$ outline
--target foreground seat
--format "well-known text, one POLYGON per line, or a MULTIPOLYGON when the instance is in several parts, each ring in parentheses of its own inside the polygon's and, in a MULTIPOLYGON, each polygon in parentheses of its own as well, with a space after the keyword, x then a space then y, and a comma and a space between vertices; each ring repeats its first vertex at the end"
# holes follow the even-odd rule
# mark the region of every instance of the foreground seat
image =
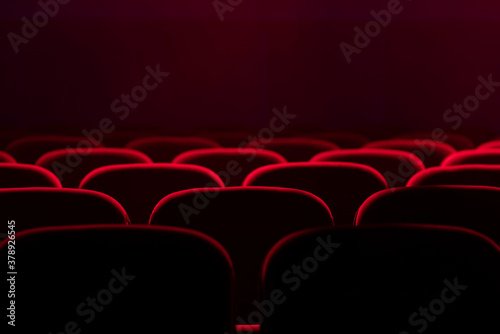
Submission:
POLYGON ((343 162, 306 162, 264 166, 250 173, 244 182, 243 186, 265 186, 295 188, 311 192, 322 199, 327 204, 331 211, 336 225, 353 225, 355 214, 359 207, 368 197, 374 193, 387 188, 387 184, 383 176, 374 169, 366 165, 343 162))
POLYGON ((203 187, 224 187, 223 181, 215 173, 208 169, 200 166, 163 163, 155 164, 128 164, 107 166, 98 168, 88 174, 81 182, 80 188, 98 191, 109 195, 122 204, 129 215, 133 224, 147 224, 150 216, 155 206, 163 197, 180 190, 203 187))
POLYGON ((155 162, 171 162, 178 155, 186 151, 205 148, 217 148, 221 146, 214 141, 206 138, 192 137, 181 137, 159 136, 153 137, 139 138, 128 143, 125 147, 131 149, 133 149, 144 153, 150 157, 155 162))
POLYGON ((240 148, 216 148, 212 149, 205 149, 193 150, 182 153, 175 158, 172 163, 187 164, 193 164, 203 166, 218 174, 224 182, 226 186, 240 186, 248 174, 252 171, 262 166, 287 162, 284 157, 275 152, 267 150, 260 150, 240 148))
POLYGON ((364 148, 377 148, 401 150, 411 152, 421 159, 426 167, 430 167, 439 166, 446 157, 456 151, 453 147, 445 143, 437 141, 424 139, 390 139, 386 140, 383 140, 371 142, 365 145, 364 148))
POLYGON ((323 202, 315 196, 300 190, 262 187, 234 187, 230 188, 194 189, 177 192, 167 196, 158 203, 151 216, 150 225, 165 225, 189 228, 205 233, 220 242, 229 253, 234 263, 237 282, 237 288, 238 315, 244 314, 252 307, 252 303, 258 296, 259 270, 265 255, 278 240, 289 234, 300 230, 318 226, 332 226, 331 213, 323 202))
POLYGON ((45 154, 37 160, 36 165, 44 168, 50 171, 57 176, 63 186, 69 188, 77 188, 84 177, 91 171, 103 166, 121 164, 144 163, 152 163, 152 161, 148 156, 141 152, 129 149, 115 148, 95 148, 87 151, 83 150, 64 149, 52 151, 45 154))
POLYGON ((332 161, 358 163, 370 166, 383 175, 387 182, 389 187, 393 187, 404 186, 411 177, 425 168, 424 164, 418 157, 411 153, 406 151, 383 149, 371 149, 365 148, 363 149, 347 149, 323 152, 313 157, 310 162, 332 161))
POLYGON ((498 319, 500 305, 497 301, 500 297, 500 248, 489 239, 473 231, 460 228, 423 225, 390 225, 384 226, 325 228, 296 233, 281 240, 268 255, 263 267, 262 298, 251 317, 263 321, 262 333, 422 333, 492 333, 500 330, 498 319))
MULTIPOLYGON (((16 326, 15 333, 50 333, 83 332, 99 334, 110 333, 167 333, 181 329, 185 333, 232 333, 232 292, 234 275, 228 255, 220 245, 208 237, 194 231, 163 227, 123 227, 106 225, 100 226, 92 225, 61 228, 49 228, 30 230, 16 235, 16 261, 19 273, 16 277, 16 326)), ((7 259, 8 246, 6 242, 0 244, 0 254, 7 259)), ((3 279, 1 285, 4 291, 9 291, 7 279, 3 279)))
POLYGON ((500 244, 500 209, 500 189, 495 187, 475 186, 442 186, 428 187, 413 187, 399 188, 378 192, 365 201, 359 210, 356 221, 357 226, 386 223, 416 223, 457 226, 475 230, 489 237, 500 244))
POLYGON ((120 204, 110 197, 104 194, 87 190, 52 188, 13 188, 9 189, 0 189, 0 203, 2 203, 2 216, 6 219, 2 223, 0 232, 3 239, 7 231, 7 220, 12 219, 16 221, 16 232, 34 228, 52 226, 92 224, 128 224, 128 216, 120 204))

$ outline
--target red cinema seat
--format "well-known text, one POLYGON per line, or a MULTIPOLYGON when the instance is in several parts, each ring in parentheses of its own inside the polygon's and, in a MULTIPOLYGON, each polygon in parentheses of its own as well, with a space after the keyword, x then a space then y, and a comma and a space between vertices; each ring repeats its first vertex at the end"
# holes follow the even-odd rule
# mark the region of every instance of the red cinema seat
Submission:
POLYGON ((282 155, 286 160, 291 162, 308 161, 316 154, 326 151, 339 149, 338 146, 325 140, 306 138, 275 138, 267 142, 260 142, 256 141, 248 143, 247 147, 252 148, 258 148, 272 150, 282 155))
POLYGON ((88 149, 96 146, 100 146, 100 143, 94 140, 90 140, 84 137, 62 136, 35 136, 31 137, 28 137, 15 140, 6 147, 5 151, 14 157, 18 162, 23 163, 35 164, 35 163, 39 157, 48 152, 59 149, 69 148, 88 149))
POLYGON ((478 146, 478 149, 500 149, 500 140, 498 139, 494 139, 496 140, 493 140, 486 142, 483 143, 478 146))
POLYGON ((2 163, 0 166, 0 188, 10 188, 33 187, 61 187, 61 184, 58 178, 53 174, 44 168, 37 166, 28 164, 6 163, 2 163))
POLYGON ((453 147, 448 144, 442 142, 424 139, 390 139, 384 140, 370 142, 363 147, 367 148, 377 148, 401 150, 411 152, 421 159, 426 167, 430 167, 439 166, 446 157, 456 151, 453 147))
MULTIPOLYGON (((171 332, 194 333, 233 333, 232 291, 234 287, 234 273, 227 252, 214 240, 197 232, 178 228, 135 226, 92 225, 71 227, 43 228, 19 233, 16 237, 16 263, 18 270, 15 283, 16 291, 16 333, 129 333, 167 333, 171 332), (43 301, 42 305, 33 301, 43 301)), ((9 245, 5 242, 0 245, 0 254, 7 260, 9 245)), ((9 292, 8 280, 2 279, 1 287, 9 292)))
POLYGON ((307 228, 321 226, 332 226, 332 219, 331 214, 326 205, 315 196, 302 190, 261 187, 233 187, 229 188, 195 189, 181 191, 167 196, 158 203, 151 216, 150 225, 164 225, 189 228, 205 233, 221 243, 228 252, 233 261, 236 274, 238 311, 235 315, 244 315, 253 308, 252 302, 258 297, 259 269, 265 255, 277 241, 288 234, 307 228))
POLYGON ((155 206, 163 197, 180 190, 203 187, 224 187, 223 181, 213 172, 204 167, 192 165, 185 165, 165 163, 155 164, 135 164, 113 165, 98 168, 88 174, 81 182, 80 188, 98 191, 109 195, 122 204, 129 215, 133 224, 147 224, 150 216, 155 206))
POLYGON ((411 177, 425 168, 424 164, 418 157, 411 153, 406 151, 383 149, 371 149, 366 148, 362 149, 346 149, 324 152, 312 157, 311 162, 319 162, 330 161, 358 163, 370 166, 376 170, 385 177, 389 187, 395 187, 404 186, 411 177))
POLYGON ((16 163, 16 161, 12 156, 5 152, 1 151, 0 152, 0 163, 16 163))
POLYGON ((425 333, 432 334, 455 333, 492 333, 500 331, 498 316, 500 312, 500 257, 500 248, 488 238, 474 231, 454 227, 407 224, 403 225, 388 224, 384 226, 337 227, 313 229, 296 233, 283 239, 272 249, 263 265, 261 300, 255 304, 266 308, 256 308, 253 317, 263 321, 261 333, 425 333))
POLYGON ((368 138, 360 134, 348 132, 332 131, 321 131, 319 132, 311 132, 303 133, 297 136, 305 138, 309 138, 320 139, 328 141, 333 143, 343 149, 348 149, 359 148, 369 142, 368 138))
POLYGON ((105 135, 103 140, 103 144, 107 147, 111 147, 122 148, 126 146, 130 142, 137 139, 149 137, 157 134, 151 131, 115 131, 105 135))
POLYGON ((7 220, 15 220, 16 224, 15 228, 16 232, 34 228, 52 226, 94 224, 128 224, 128 217, 122 206, 115 200, 104 194, 88 190, 53 188, 10 188, 8 189, 0 189, 0 203, 2 203, 2 214, 5 218, 0 233, 5 237, 4 233, 7 233, 7 220))
POLYGON ((447 185, 476 185, 500 187, 500 166, 490 165, 458 165, 456 166, 452 166, 434 167, 418 173, 411 178, 406 186, 424 186, 447 185))
POLYGON ((264 166, 249 174, 243 184, 245 186, 265 186, 295 188, 311 192, 324 200, 332 212, 334 220, 337 225, 353 225, 355 214, 361 204, 371 195, 376 192, 387 188, 387 182, 376 170, 366 165, 342 162, 307 162, 303 163, 294 163, 264 166))
POLYGON ((446 143, 450 145, 458 151, 463 150, 474 149, 475 145, 473 141, 461 134, 456 133, 434 132, 436 133, 428 132, 415 132, 413 133, 408 133, 396 136, 397 138, 408 139, 423 139, 434 140, 446 143))
POLYGON ((77 188, 85 176, 91 171, 103 166, 121 164, 144 163, 152 163, 152 161, 148 156, 141 152, 129 149, 115 148, 96 148, 89 150, 81 150, 65 149, 52 151, 45 154, 37 160, 36 165, 44 168, 50 171, 57 176, 63 186, 69 188, 77 188))
POLYGON ((201 149, 184 152, 174 158, 173 163, 199 165, 208 168, 218 174, 221 178, 226 186, 240 186, 248 174, 257 168, 267 165, 287 162, 284 157, 275 152, 267 150, 262 150, 239 148, 215 148, 211 149, 201 149))
POLYGON ((0 150, 4 150, 10 143, 18 139, 35 135, 33 132, 24 130, 2 130, 4 131, 0 131, 0 150))
POLYGON ((149 156, 154 162, 171 162, 179 154, 190 150, 206 148, 217 148, 221 146, 212 140, 206 138, 194 137, 166 137, 158 136, 156 137, 139 138, 128 143, 125 147, 131 149, 137 150, 142 152, 149 156))
POLYGON ((492 148, 490 149, 485 149, 467 150, 454 153, 450 155, 442 162, 441 166, 446 166, 474 164, 500 165, 500 148, 492 148))
POLYGON ((202 132, 197 135, 203 138, 207 138, 216 142, 222 146, 222 147, 231 148, 241 147, 245 145, 252 136, 252 132, 248 130, 249 131, 233 131, 211 132, 202 132))
POLYGON ((399 188, 378 192, 367 199, 359 209, 355 225, 361 226, 371 224, 394 223, 420 223, 438 225, 446 225, 457 226, 472 229, 484 234, 500 244, 500 199, 500 189, 495 187, 479 186, 425 186, 421 187, 411 187, 399 188))

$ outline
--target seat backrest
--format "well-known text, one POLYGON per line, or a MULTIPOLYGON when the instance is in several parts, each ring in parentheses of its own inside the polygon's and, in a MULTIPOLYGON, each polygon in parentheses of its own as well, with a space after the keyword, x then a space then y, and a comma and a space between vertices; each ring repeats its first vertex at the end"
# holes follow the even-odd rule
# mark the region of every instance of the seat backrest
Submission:
POLYGON ((369 166, 360 164, 343 162, 306 162, 264 166, 250 173, 243 184, 247 186, 261 186, 284 187, 300 189, 310 192, 321 198, 327 204, 331 211, 336 225, 353 225, 355 214, 361 204, 371 195, 376 192, 387 188, 387 183, 381 174, 369 166))
POLYGON ((152 163, 152 161, 148 156, 141 152, 129 149, 115 148, 94 148, 90 150, 83 150, 65 149, 52 151, 42 155, 35 164, 50 171, 57 176, 63 186, 69 188, 77 188, 85 176, 90 172, 95 169, 103 166, 119 164, 144 163, 152 163))
POLYGON ((150 216, 155 206, 163 197, 180 190, 203 187, 224 187, 223 181, 213 172, 204 167, 192 165, 185 165, 166 163, 158 163, 154 164, 128 164, 107 166, 98 168, 88 174, 82 181, 80 185, 80 189, 90 189, 107 194, 121 203, 127 212, 133 224, 147 224, 150 216))
POLYGON ((264 320, 261 333, 424 333, 492 333, 500 330, 498 319, 500 304, 496 302, 500 297, 500 248, 489 239, 478 233, 461 228, 423 225, 385 225, 387 226, 339 227, 319 229, 296 233, 280 241, 268 255, 263 267, 263 291, 259 307, 252 316, 264 320))
POLYGON ((415 187, 397 188, 375 194, 365 201, 359 210, 356 221, 356 225, 360 225, 388 223, 419 223, 458 226, 473 229, 491 238, 496 242, 500 244, 500 205, 500 189, 495 187, 475 186, 428 186, 424 187, 415 187))
POLYGON ((348 149, 359 148, 369 142, 368 138, 360 134, 349 132, 333 131, 329 131, 325 132, 321 131, 319 132, 308 132, 298 135, 303 138, 313 138, 326 140, 331 142, 343 149, 348 149))
POLYGON ((430 168, 416 174, 409 180, 407 186, 426 186, 449 185, 470 185, 487 186, 500 187, 500 165, 459 165, 455 166, 447 166, 430 168))
POLYGON ((43 168, 35 165, 16 163, 4 163, 0 165, 0 188, 9 188, 32 187, 61 187, 61 183, 54 174, 43 168))
MULTIPOLYGON (((37 229, 16 234, 16 261, 19 274, 15 276, 16 333, 91 333, 102 334, 111 332, 120 333, 163 333, 167 332, 202 333, 233 333, 231 301, 234 275, 228 255, 218 243, 201 233, 182 229, 162 227, 102 226, 91 225, 74 227, 37 229)), ((0 245, 0 254, 7 259, 9 245, 5 242, 0 245)), ((7 279, 2 279, 1 287, 9 291, 7 279)))
POLYGON ((226 186, 240 186, 245 178, 249 173, 257 168, 267 165, 287 162, 284 157, 275 152, 267 150, 262 150, 239 148, 216 148, 212 149, 201 149, 188 151, 181 154, 174 158, 173 163, 199 165, 208 168, 218 174, 221 178, 226 186))
POLYGON ((461 134, 455 133, 449 133, 441 132, 443 133, 421 132, 416 132, 412 133, 408 133, 396 136, 397 138, 410 139, 428 139, 435 140, 447 143, 453 147, 457 150, 466 150, 475 148, 474 142, 465 136, 461 134))
POLYGON ((69 148, 87 149, 89 148, 101 146, 100 142, 83 137, 65 136, 33 136, 18 139, 13 141, 6 147, 5 151, 14 157, 18 162, 22 163, 35 164, 35 163, 39 157, 48 152, 60 149, 69 148))
POLYGON ((159 136, 150 137, 135 139, 128 143, 125 147, 131 149, 137 150, 142 152, 149 156, 154 162, 171 162, 178 155, 186 151, 205 148, 217 148, 221 146, 218 143, 210 139, 197 137, 181 137, 159 136))
POLYGON ((328 141, 320 139, 302 138, 275 138, 268 142, 263 142, 256 141, 250 142, 246 147, 253 148, 260 148, 274 151, 282 155, 286 160, 291 162, 308 161, 316 154, 326 151, 339 149, 338 146, 328 141))
POLYGON ((201 132, 196 135, 203 138, 207 138, 216 142, 223 147, 230 148, 236 148, 241 146, 248 142, 249 138, 253 137, 252 131, 248 130, 244 131, 226 131, 206 132, 201 132))
POLYGON ((498 139, 493 139, 495 140, 488 141, 481 144, 476 148, 480 149, 499 149, 500 147, 500 140, 498 139))
POLYGON ((323 152, 313 157, 310 162, 333 161, 358 163, 370 166, 383 175, 387 182, 389 187, 393 187, 404 186, 411 177, 425 168, 424 164, 418 157, 411 153, 406 151, 383 149, 373 149, 365 148, 363 149, 347 149, 323 152))
POLYGON ((392 149, 408 151, 416 155, 420 159, 421 159, 426 167, 430 167, 439 166, 446 157, 456 151, 453 147, 445 143, 437 141, 425 139, 390 139, 384 140, 370 142, 363 147, 367 148, 375 148, 392 149))
POLYGON ((238 288, 237 295, 239 315, 247 312, 258 295, 259 270, 265 255, 278 240, 291 233, 316 226, 332 226, 331 214, 326 205, 314 195, 301 190, 260 187, 232 187, 230 188, 195 189, 177 192, 170 195, 161 200, 154 210, 150 221, 150 225, 165 225, 190 228, 205 233, 221 243, 230 255, 234 263, 238 288))
MULTIPOLYGON (((12 188, 8 189, 0 189, 0 203, 2 203, 2 215, 7 219, 16 219, 16 232, 34 228, 52 226, 94 224, 128 224, 128 216, 120 204, 110 197, 104 194, 88 190, 53 188, 12 188)), ((7 233, 7 221, 2 223, 1 234, 7 233)))
POLYGON ((481 164, 496 165, 500 165, 500 148, 495 149, 486 149, 466 150, 454 153, 445 158, 441 164, 441 166, 447 166, 473 164, 481 164))
POLYGON ((16 161, 12 156, 5 152, 1 151, 0 152, 0 163, 16 163, 16 161))

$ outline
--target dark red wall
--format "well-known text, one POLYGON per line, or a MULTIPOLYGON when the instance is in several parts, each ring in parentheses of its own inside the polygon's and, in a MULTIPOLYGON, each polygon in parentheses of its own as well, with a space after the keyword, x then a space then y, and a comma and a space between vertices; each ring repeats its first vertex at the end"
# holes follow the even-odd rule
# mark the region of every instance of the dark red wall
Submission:
MULTIPOLYGON (((388 124, 415 127, 452 126, 443 120, 444 111, 474 93, 480 75, 500 80, 500 4, 494 0, 462 1, 401 0, 402 12, 394 16, 390 24, 347 64, 339 45, 342 41, 353 44, 355 26, 364 27, 365 23, 373 19, 369 12, 386 9, 389 1, 346 0, 342 1, 312 0, 244 0, 230 12, 226 12, 222 23, 211 0, 168 1, 152 0, 119 1, 75 0, 60 6, 58 14, 15 54, 7 36, 9 32, 20 33, 23 15, 30 19, 40 8, 36 1, 3 0, 0 6, 0 100, 1 126, 19 128, 48 124, 97 125, 102 117, 111 117, 119 124, 151 124, 182 128, 214 124, 265 126, 273 108, 287 106, 289 111, 298 114, 295 125, 317 125, 335 127, 352 127, 388 124), (145 67, 157 65, 171 75, 122 121, 111 111, 111 102, 141 83, 146 72, 145 67)), ((500 90, 480 105, 463 124, 469 125, 487 125, 499 130, 500 90)))

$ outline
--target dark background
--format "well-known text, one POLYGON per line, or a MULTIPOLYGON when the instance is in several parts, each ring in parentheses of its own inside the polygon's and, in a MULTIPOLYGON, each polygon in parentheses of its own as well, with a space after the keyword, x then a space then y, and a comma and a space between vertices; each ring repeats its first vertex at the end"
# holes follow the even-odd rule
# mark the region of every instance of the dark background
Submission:
MULTIPOLYGON (((2 0, 0 7, 0 127, 14 129, 57 124, 96 128, 103 117, 113 118, 118 126, 149 124, 182 129, 209 125, 266 126, 272 116, 272 108, 287 106, 289 111, 298 115, 294 125, 353 129, 376 125, 393 125, 417 129, 450 126, 442 120, 445 110, 474 92, 478 76, 491 74, 500 82, 500 2, 492 0, 402 0, 403 11, 348 65, 339 47, 342 41, 353 44, 355 26, 363 27, 372 18, 369 11, 386 9, 388 1, 372 0, 245 0, 231 12, 226 12, 224 22, 220 21, 211 0, 164 1, 156 0, 113 1, 73 0, 61 6, 58 14, 26 45, 21 45, 19 54, 15 54, 7 38, 7 32, 20 33, 22 16, 32 17, 40 8, 37 1, 2 0), (146 66, 156 66, 172 74, 122 122, 110 111, 111 102, 142 82, 146 66)), ((499 90, 465 121, 466 125, 489 126, 500 132, 499 116, 500 95, 499 90)))

